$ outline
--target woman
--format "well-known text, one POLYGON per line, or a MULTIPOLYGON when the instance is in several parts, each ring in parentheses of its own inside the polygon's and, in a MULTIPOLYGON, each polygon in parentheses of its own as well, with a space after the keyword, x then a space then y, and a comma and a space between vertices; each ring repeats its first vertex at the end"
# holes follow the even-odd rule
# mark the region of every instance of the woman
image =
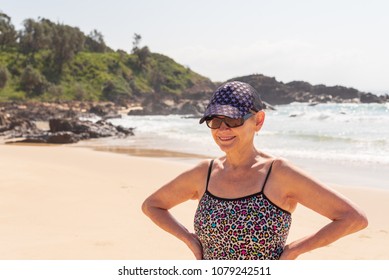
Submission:
POLYGON ((367 220, 363 212, 353 203, 309 176, 285 160, 263 153, 254 146, 254 136, 262 127, 265 117, 264 107, 259 95, 249 84, 234 81, 223 84, 215 91, 200 123, 206 122, 216 143, 225 154, 222 158, 203 161, 192 169, 185 172, 162 187, 145 200, 142 206, 143 211, 153 222, 185 243, 197 259, 295 259, 302 254, 327 245, 344 236, 365 228, 367 224, 367 220), (286 241, 291 224, 291 214, 299 203, 330 219, 332 221, 315 233, 287 244, 286 241), (195 233, 191 233, 170 214, 168 210, 189 199, 199 200, 194 223, 195 233))

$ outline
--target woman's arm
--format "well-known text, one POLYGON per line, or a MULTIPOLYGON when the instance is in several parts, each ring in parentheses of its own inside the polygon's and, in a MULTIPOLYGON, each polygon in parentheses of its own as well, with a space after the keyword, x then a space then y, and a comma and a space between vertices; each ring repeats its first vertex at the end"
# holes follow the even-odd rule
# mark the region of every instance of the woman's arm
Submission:
POLYGON ((202 250, 201 245, 195 234, 190 232, 178 221, 173 217, 169 211, 171 208, 181 203, 191 199, 199 199, 202 194, 202 189, 205 185, 209 161, 203 161, 194 168, 183 173, 173 180, 163 186, 147 198, 142 205, 142 211, 158 226, 176 237, 185 243, 192 251, 197 259, 202 259, 202 250))
POLYGON ((288 198, 295 203, 299 203, 330 219, 332 221, 315 233, 292 242, 286 246, 280 259, 294 259, 302 254, 320 247, 326 246, 342 237, 360 230, 366 227, 368 223, 366 216, 360 208, 345 197, 315 180, 297 168, 292 166, 285 161, 278 161, 276 166, 277 174, 283 174, 277 177, 281 178, 279 183, 286 187, 288 194, 288 198))

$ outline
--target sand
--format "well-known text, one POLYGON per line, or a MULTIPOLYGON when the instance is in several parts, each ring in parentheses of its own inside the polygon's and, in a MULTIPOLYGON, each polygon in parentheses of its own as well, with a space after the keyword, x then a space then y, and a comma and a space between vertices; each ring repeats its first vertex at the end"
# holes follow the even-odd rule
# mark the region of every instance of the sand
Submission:
MULTIPOLYGON (((86 147, 37 145, 0 145, 0 260, 81 260, 85 259, 94 260, 176 260, 194 260, 193 256, 183 243, 156 227, 140 210, 141 204, 146 197, 157 188, 194 164, 198 159, 187 161, 169 160, 165 158, 142 157, 104 151, 96 151, 86 147)), ((335 189, 347 196, 362 207, 368 215, 369 225, 366 229, 346 237, 328 246, 300 256, 300 260, 309 259, 321 260, 328 259, 365 259, 369 260, 389 259, 389 220, 387 216, 389 208, 389 191, 368 186, 346 186, 332 185, 335 189)), ((299 206, 294 215, 289 241, 316 230, 327 221, 309 210, 299 206)), ((173 209, 173 213, 183 224, 192 229, 193 214, 197 205, 197 201, 190 201, 173 209)))

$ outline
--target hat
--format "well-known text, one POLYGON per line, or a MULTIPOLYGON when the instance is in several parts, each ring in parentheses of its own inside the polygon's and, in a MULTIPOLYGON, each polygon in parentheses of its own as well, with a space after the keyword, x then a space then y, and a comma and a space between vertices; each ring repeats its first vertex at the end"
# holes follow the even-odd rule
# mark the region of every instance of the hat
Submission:
POLYGON ((200 124, 204 122, 208 118, 213 116, 220 115, 236 119, 243 117, 252 111, 256 112, 262 110, 264 106, 261 99, 259 94, 253 87, 246 83, 237 81, 231 81, 233 82, 228 82, 220 86, 213 94, 203 116, 200 120, 200 124))

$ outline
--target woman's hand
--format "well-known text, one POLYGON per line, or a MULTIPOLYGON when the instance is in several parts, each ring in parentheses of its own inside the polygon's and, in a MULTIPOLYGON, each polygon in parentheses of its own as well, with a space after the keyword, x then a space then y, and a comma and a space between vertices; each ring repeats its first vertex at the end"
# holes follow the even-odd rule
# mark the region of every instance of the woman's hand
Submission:
POLYGON ((297 258, 299 256, 295 254, 291 248, 289 244, 285 246, 283 252, 280 257, 279 260, 293 260, 297 258))
POLYGON ((192 233, 190 233, 190 235, 186 242, 185 242, 190 249, 193 253, 197 261, 198 260, 202 260, 203 258, 202 246, 196 234, 192 233))

